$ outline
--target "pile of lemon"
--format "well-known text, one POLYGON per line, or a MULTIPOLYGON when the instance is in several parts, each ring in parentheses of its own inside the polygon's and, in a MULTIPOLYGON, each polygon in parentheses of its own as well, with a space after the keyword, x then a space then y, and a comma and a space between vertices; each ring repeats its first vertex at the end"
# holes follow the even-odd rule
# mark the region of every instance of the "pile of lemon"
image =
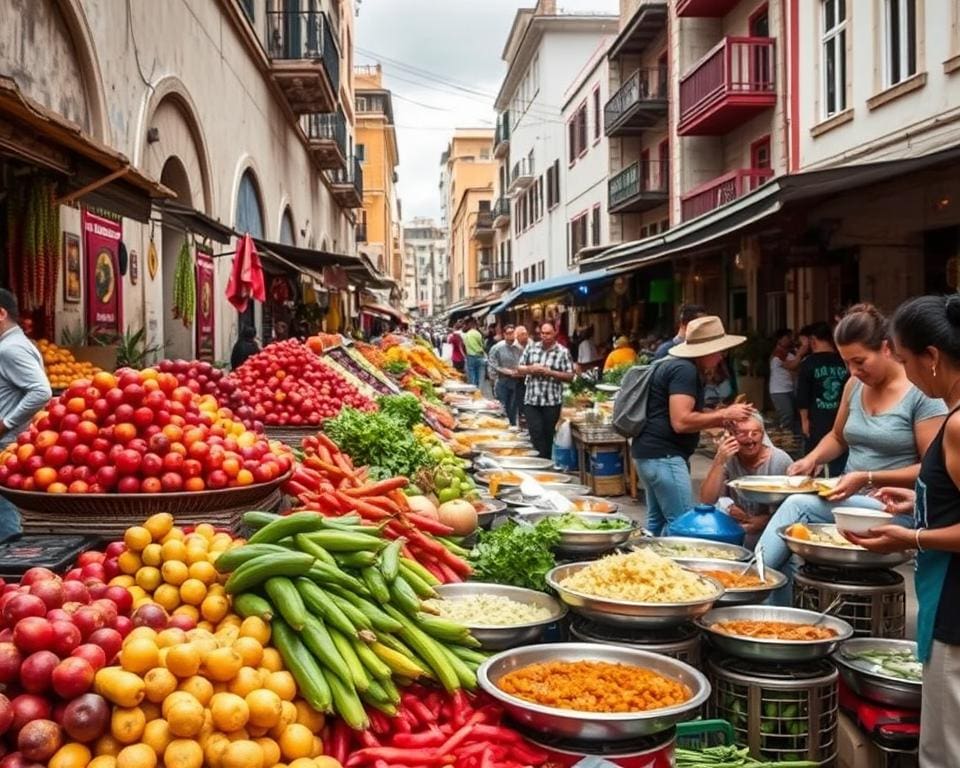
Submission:
POLYGON ((41 339, 35 342, 41 354, 51 387, 55 389, 65 389, 75 380, 80 379, 91 379, 101 369, 91 363, 77 360, 69 350, 61 347, 46 339, 41 339))

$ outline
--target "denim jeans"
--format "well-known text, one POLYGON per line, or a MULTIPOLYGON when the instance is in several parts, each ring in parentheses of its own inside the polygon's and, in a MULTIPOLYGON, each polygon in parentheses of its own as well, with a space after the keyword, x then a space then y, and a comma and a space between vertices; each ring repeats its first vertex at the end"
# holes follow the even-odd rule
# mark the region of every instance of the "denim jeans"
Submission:
POLYGON ((793 393, 785 392, 787 393, 771 393, 770 398, 775 410, 777 423, 780 428, 785 429, 789 429, 796 434, 800 434, 798 414, 795 403, 795 398, 793 393))
POLYGON ((679 456, 654 459, 634 459, 638 476, 645 490, 647 511, 645 528, 655 535, 661 535, 668 524, 694 506, 691 477, 687 461, 679 456))
POLYGON ((517 379, 501 376, 496 380, 495 391, 495 395, 498 401, 502 403, 507 417, 511 425, 517 425, 519 402, 517 398, 519 388, 517 379))
POLYGON ((20 535, 22 532, 20 515, 15 505, 4 498, 0 497, 0 544, 20 535))
POLYGON ((468 355, 466 359, 466 370, 467 382, 475 386, 480 387, 484 377, 485 359, 482 355, 468 355))

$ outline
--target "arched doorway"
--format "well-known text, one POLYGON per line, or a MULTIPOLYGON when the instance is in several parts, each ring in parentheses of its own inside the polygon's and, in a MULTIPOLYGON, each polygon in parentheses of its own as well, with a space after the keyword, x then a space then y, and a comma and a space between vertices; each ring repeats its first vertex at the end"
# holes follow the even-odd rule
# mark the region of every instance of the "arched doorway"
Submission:
MULTIPOLYGON (((174 281, 177 261, 181 249, 187 240, 187 234, 180 229, 164 223, 162 227, 161 236, 162 291, 163 295, 163 336, 165 357, 173 359, 192 359, 194 355, 193 317, 190 326, 185 326, 181 319, 174 317, 174 281)), ((173 190, 177 195, 178 200, 191 201, 191 190, 187 171, 178 157, 172 156, 166 160, 161 173, 161 183, 173 190)))
POLYGON ((288 205, 284 210, 281 220, 280 231, 280 242, 289 245, 296 245, 296 241, 292 214, 288 205))
MULTIPOLYGON (((241 234, 248 233, 255 238, 264 239, 264 224, 262 200, 256 178, 252 170, 248 169, 243 172, 238 188, 235 215, 235 230, 241 234)), ((239 315, 239 326, 251 325, 258 327, 257 319, 261 312, 254 301, 249 301, 246 310, 239 315)), ((268 336, 266 327, 260 326, 260 337, 265 340, 268 336)))

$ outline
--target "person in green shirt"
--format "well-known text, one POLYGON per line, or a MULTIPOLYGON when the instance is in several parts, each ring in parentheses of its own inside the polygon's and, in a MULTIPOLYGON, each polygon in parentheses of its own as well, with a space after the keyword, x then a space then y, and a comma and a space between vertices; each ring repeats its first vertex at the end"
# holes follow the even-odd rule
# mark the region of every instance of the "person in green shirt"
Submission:
POLYGON ((464 335, 464 341, 466 356, 466 373, 468 383, 480 388, 484 378, 486 360, 484 350, 484 339, 477 327, 476 321, 472 318, 467 321, 467 329, 464 335))

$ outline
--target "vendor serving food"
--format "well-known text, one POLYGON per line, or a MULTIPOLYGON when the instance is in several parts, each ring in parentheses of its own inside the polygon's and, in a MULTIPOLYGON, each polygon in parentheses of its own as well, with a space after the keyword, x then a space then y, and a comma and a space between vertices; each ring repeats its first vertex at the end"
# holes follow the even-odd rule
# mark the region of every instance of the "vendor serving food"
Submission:
POLYGON ((796 476, 812 476, 818 468, 848 451, 845 473, 825 498, 814 495, 794 495, 787 499, 773 516, 757 545, 763 547, 765 561, 772 568, 783 571, 789 581, 771 597, 774 604, 789 605, 792 589, 791 552, 776 532, 779 528, 796 523, 833 523, 833 507, 838 505, 882 509, 883 505, 875 499, 860 493, 872 487, 893 486, 908 488, 916 481, 922 457, 941 426, 946 410, 942 400, 930 398, 911 383, 891 347, 887 320, 873 305, 861 304, 852 308, 839 323, 835 332, 837 347, 851 374, 844 391, 833 429, 812 452, 792 465, 787 473, 796 476))
MULTIPOLYGON (((790 455, 764 440, 765 432, 762 417, 758 414, 753 414, 746 419, 732 424, 727 435, 718 446, 716 456, 700 490, 701 502, 715 505, 723 494, 727 483, 742 477, 784 475, 792 462, 790 455)), ((736 490, 732 489, 736 504, 724 510, 740 523, 748 534, 748 540, 755 540, 764 529, 771 516, 769 505, 745 501, 736 490)))

